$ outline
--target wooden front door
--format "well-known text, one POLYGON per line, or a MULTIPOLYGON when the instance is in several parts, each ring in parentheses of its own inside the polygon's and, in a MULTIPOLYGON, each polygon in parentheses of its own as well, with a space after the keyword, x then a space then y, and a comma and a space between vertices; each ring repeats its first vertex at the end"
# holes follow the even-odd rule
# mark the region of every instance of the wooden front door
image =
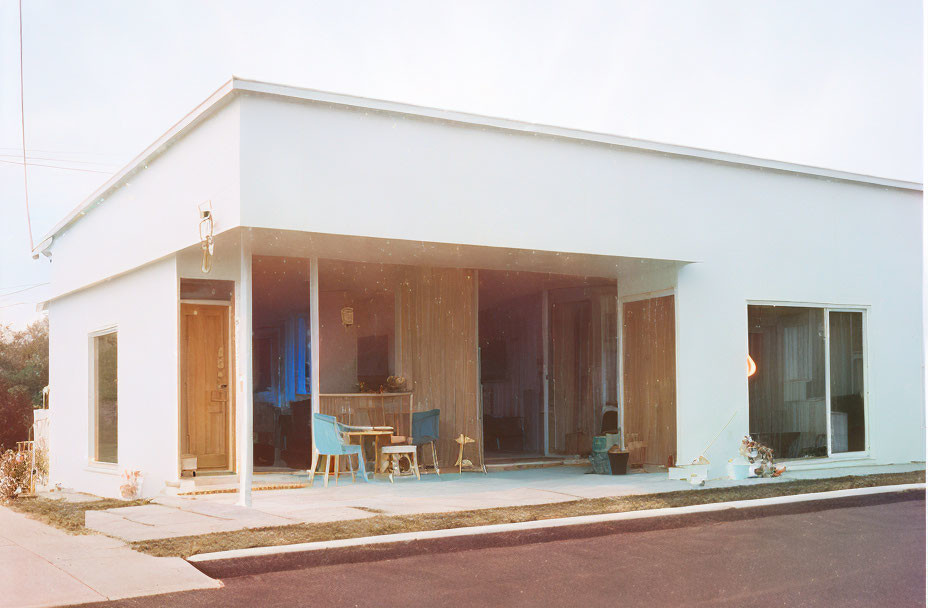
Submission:
POLYGON ((232 443, 230 400, 230 389, 234 372, 230 346, 230 309, 228 305, 194 304, 182 304, 181 308, 182 452, 197 456, 197 469, 230 469, 230 447, 232 443))
POLYGON ((676 458, 675 346, 674 296, 667 296, 623 303, 623 394, 625 435, 631 463, 666 465, 676 458))
POLYGON ((550 311, 550 334, 549 355, 550 359, 548 423, 549 440, 548 451, 554 454, 587 454, 591 451, 594 427, 593 381, 592 368, 592 309, 590 300, 552 303, 550 311))

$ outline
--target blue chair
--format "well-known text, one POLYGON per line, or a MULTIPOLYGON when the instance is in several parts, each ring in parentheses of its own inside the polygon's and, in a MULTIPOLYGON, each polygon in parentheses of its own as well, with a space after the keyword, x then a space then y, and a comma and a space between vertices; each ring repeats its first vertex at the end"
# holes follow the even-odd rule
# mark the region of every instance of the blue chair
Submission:
POLYGON ((326 455, 324 479, 326 488, 328 483, 331 456, 335 458, 335 481, 337 486, 339 471, 339 461, 341 456, 348 456, 348 466, 354 482, 355 472, 351 465, 351 455, 358 455, 359 471, 362 480, 368 482, 361 445, 355 445, 348 443, 348 437, 346 433, 350 430, 358 427, 353 427, 339 423, 335 417, 317 413, 313 413, 312 429, 315 448, 319 454, 310 476, 309 486, 312 486, 321 456, 326 455))
POLYGON ((428 411, 418 412, 413 412, 411 420, 411 439, 410 443, 418 447, 423 445, 430 444, 433 456, 433 462, 436 473, 440 478, 440 474, 435 443, 439 437, 439 423, 440 409, 433 409, 428 411))

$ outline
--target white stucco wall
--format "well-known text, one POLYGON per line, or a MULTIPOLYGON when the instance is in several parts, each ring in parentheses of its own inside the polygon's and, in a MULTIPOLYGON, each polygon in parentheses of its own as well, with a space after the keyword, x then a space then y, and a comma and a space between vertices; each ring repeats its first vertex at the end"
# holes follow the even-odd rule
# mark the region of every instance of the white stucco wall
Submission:
POLYGON ((211 200, 215 216, 214 232, 218 234, 239 225, 239 108, 237 100, 233 100, 168 147, 163 153, 145 165, 123 185, 107 195, 105 200, 56 238, 52 250, 52 292, 55 296, 132 269, 199 242, 197 205, 211 200))
POLYGON ((119 277, 54 301, 50 305, 50 387, 54 400, 50 410, 50 483, 103 496, 117 497, 122 480, 120 476, 124 470, 141 470, 145 477, 143 491, 147 496, 161 492, 165 480, 177 478, 178 398, 177 369, 178 294, 175 262, 172 256, 119 277), (117 327, 118 419, 118 464, 109 471, 91 465, 90 333, 112 326, 117 327))
POLYGON ((680 459, 694 458, 737 409, 738 415, 708 455, 713 464, 723 463, 733 455, 727 450, 748 430, 748 392, 744 358, 747 348, 747 302, 754 301, 796 302, 824 306, 857 306, 867 309, 867 349, 868 425, 870 456, 879 463, 925 461, 923 362, 921 220, 922 209, 917 194, 840 183, 767 175, 752 180, 755 191, 748 196, 748 175, 735 175, 726 180, 733 189, 743 191, 746 197, 732 196, 717 200, 711 216, 726 219, 703 262, 684 266, 679 272, 677 289, 678 401, 682 406, 678 413, 680 459), (776 187, 778 181, 799 182, 787 188, 776 187))
POLYGON ((922 325, 922 213, 920 192, 729 164, 340 106, 250 96, 242 98, 242 222, 259 227, 528 249, 697 261, 681 267, 678 276, 619 276, 621 295, 676 286, 677 325, 678 452, 681 462, 696 457, 736 410, 737 416, 708 455, 720 465, 735 454, 740 437, 747 433, 747 301, 767 300, 864 307, 868 308, 870 454, 879 462, 925 460, 922 325))

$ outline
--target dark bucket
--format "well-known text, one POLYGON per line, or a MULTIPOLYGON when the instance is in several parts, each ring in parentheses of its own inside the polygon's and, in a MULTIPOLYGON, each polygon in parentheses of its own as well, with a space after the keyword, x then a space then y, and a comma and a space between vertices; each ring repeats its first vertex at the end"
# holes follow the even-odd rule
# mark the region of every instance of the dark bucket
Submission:
POLYGON ((629 456, 629 452, 622 452, 614 453, 612 452, 608 453, 612 475, 623 475, 627 474, 627 468, 629 456))

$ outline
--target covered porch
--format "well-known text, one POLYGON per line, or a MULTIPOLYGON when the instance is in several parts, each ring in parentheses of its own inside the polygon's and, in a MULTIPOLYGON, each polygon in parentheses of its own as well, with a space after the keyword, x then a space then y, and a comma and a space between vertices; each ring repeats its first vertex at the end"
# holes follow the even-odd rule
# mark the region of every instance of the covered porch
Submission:
MULTIPOLYGON (((221 293, 232 308, 229 328, 237 382, 229 387, 226 460, 195 475, 239 476, 243 495, 249 491, 253 474, 306 472, 315 462, 311 420, 313 413, 328 414, 349 425, 390 427, 398 442, 410 437, 412 414, 439 409, 438 466, 450 472, 461 452, 455 439, 463 435, 475 440, 464 447, 465 470, 484 471, 485 465, 536 462, 545 464, 582 459, 590 453, 593 435, 620 430, 636 464, 666 465, 676 452, 675 397, 673 390, 673 288, 677 269, 686 262, 419 242, 251 228, 217 236, 217 250, 237 253, 237 263, 220 266, 207 290, 199 278, 181 276, 181 302, 209 302, 208 291, 221 293), (644 358, 662 361, 662 369, 622 363, 644 358), (649 386, 662 383, 665 393, 648 402, 649 386), (651 343, 660 346, 659 358, 645 351, 651 343), (657 324, 664 333, 664 343, 654 339, 657 324)), ((181 460, 197 448, 186 436, 194 424, 190 398, 182 406, 181 460)), ((432 469, 431 451, 421 451, 418 460, 432 469)))

